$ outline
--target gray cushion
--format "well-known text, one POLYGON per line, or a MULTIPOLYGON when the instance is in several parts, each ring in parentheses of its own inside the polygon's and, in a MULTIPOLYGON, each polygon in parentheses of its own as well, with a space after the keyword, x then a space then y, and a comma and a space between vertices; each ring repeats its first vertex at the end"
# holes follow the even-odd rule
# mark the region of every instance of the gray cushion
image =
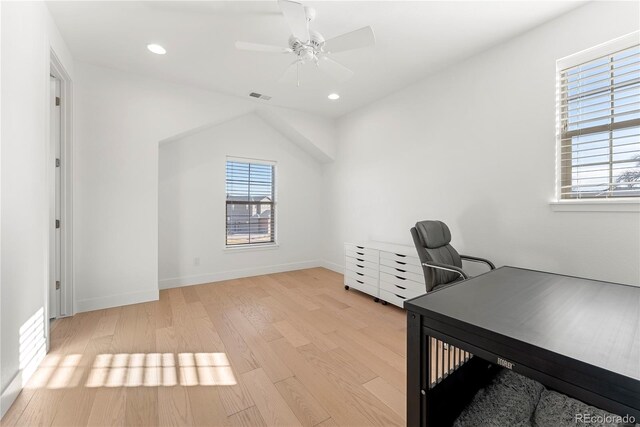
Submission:
MULTIPOLYGON (((458 253, 449 243, 451 239, 450 231, 446 224, 440 221, 434 220, 416 222, 415 227, 411 230, 414 242, 420 259, 422 263, 431 261, 438 263, 450 265, 461 268, 462 266, 462 261, 458 253)), ((439 285, 451 283, 460 280, 461 276, 457 273, 423 266, 427 293, 439 285)))
POLYGON ((583 425, 588 425, 593 427, 616 426, 619 424, 605 422, 601 423, 593 422, 593 418, 589 423, 585 418, 580 419, 576 419, 576 414, 588 414, 593 417, 601 417, 605 421, 607 416, 614 417, 610 413, 588 405, 580 401, 554 391, 545 390, 542 394, 534 415, 533 421, 536 427, 573 427, 583 425))
POLYGON ((419 221, 415 226, 422 240, 423 246, 426 248, 438 248, 449 244, 451 240, 451 234, 447 225, 441 221, 433 220, 419 221))
POLYGON ((545 386, 536 381, 515 373, 504 368, 496 377, 491 384, 477 392, 470 404, 466 407, 454 423, 454 427, 509 427, 513 426, 524 427, 533 426, 532 420, 534 412, 545 386))
MULTIPOLYGON (((456 250, 450 245, 446 245, 439 248, 426 248, 425 251, 429 260, 439 263, 458 267, 462 267, 462 261, 456 250)), ((450 283, 458 280, 462 277, 457 273, 439 269, 428 269, 432 271, 435 286, 436 285, 450 283)))

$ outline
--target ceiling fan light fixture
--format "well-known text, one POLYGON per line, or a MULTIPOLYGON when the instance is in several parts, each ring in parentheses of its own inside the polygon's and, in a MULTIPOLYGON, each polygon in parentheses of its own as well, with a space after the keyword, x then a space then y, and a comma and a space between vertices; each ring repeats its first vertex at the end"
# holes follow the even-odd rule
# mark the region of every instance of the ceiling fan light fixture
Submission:
POLYGON ((160 45, 158 44, 148 44, 147 47, 147 49, 151 52, 155 54, 162 55, 166 54, 166 49, 160 45))
POLYGON ((340 97, 340 95, 336 93, 332 93, 328 95, 328 99, 334 101, 334 100, 338 100, 340 97))
MULTIPOLYGON (((288 47, 282 47, 250 42, 236 41, 235 45, 237 49, 251 51, 292 54, 296 59, 287 69, 279 81, 283 82, 295 78, 296 85, 300 87, 300 66, 306 63, 315 63, 319 70, 341 83, 351 78, 354 72, 330 57, 333 53, 348 51, 375 45, 375 36, 371 27, 367 26, 326 40, 319 32, 309 28, 309 23, 314 20, 316 13, 314 8, 306 7, 297 1, 289 0, 277 0, 280 9, 288 25, 291 32, 289 39, 288 47)), ((336 93, 335 97, 328 98, 336 101, 339 97, 336 93)))

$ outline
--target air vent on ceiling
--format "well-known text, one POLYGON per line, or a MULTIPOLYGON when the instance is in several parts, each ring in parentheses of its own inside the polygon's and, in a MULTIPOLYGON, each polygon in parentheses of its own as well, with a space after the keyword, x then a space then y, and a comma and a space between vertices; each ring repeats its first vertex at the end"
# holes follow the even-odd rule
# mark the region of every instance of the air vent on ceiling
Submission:
POLYGON ((266 95, 261 94, 259 93, 253 92, 249 94, 249 96, 267 101, 271 99, 273 97, 266 95))

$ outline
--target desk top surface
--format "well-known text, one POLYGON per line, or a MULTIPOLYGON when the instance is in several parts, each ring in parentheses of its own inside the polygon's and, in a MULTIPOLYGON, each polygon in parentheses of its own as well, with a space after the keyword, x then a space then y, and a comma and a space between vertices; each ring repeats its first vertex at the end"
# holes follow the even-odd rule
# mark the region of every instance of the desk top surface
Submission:
POLYGON ((513 339, 640 381, 640 287, 618 284, 511 267, 502 267, 490 272, 405 302, 405 308, 429 317, 435 313, 437 317, 471 325, 513 339))

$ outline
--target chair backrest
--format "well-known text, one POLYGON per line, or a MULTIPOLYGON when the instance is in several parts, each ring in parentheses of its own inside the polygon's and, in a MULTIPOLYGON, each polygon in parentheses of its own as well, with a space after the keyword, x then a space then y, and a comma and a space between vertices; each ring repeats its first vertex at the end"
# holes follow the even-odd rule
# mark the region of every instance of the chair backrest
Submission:
MULTIPOLYGON (((430 261, 438 263, 446 264, 461 268, 462 266, 462 261, 457 251, 450 245, 451 237, 450 231, 446 224, 440 221, 434 220, 428 220, 416 223, 415 227, 411 228, 411 233, 420 259, 422 263, 430 261)), ((426 288, 427 292, 431 291, 436 286, 453 282, 459 279, 459 275, 455 273, 423 266, 426 288)))

